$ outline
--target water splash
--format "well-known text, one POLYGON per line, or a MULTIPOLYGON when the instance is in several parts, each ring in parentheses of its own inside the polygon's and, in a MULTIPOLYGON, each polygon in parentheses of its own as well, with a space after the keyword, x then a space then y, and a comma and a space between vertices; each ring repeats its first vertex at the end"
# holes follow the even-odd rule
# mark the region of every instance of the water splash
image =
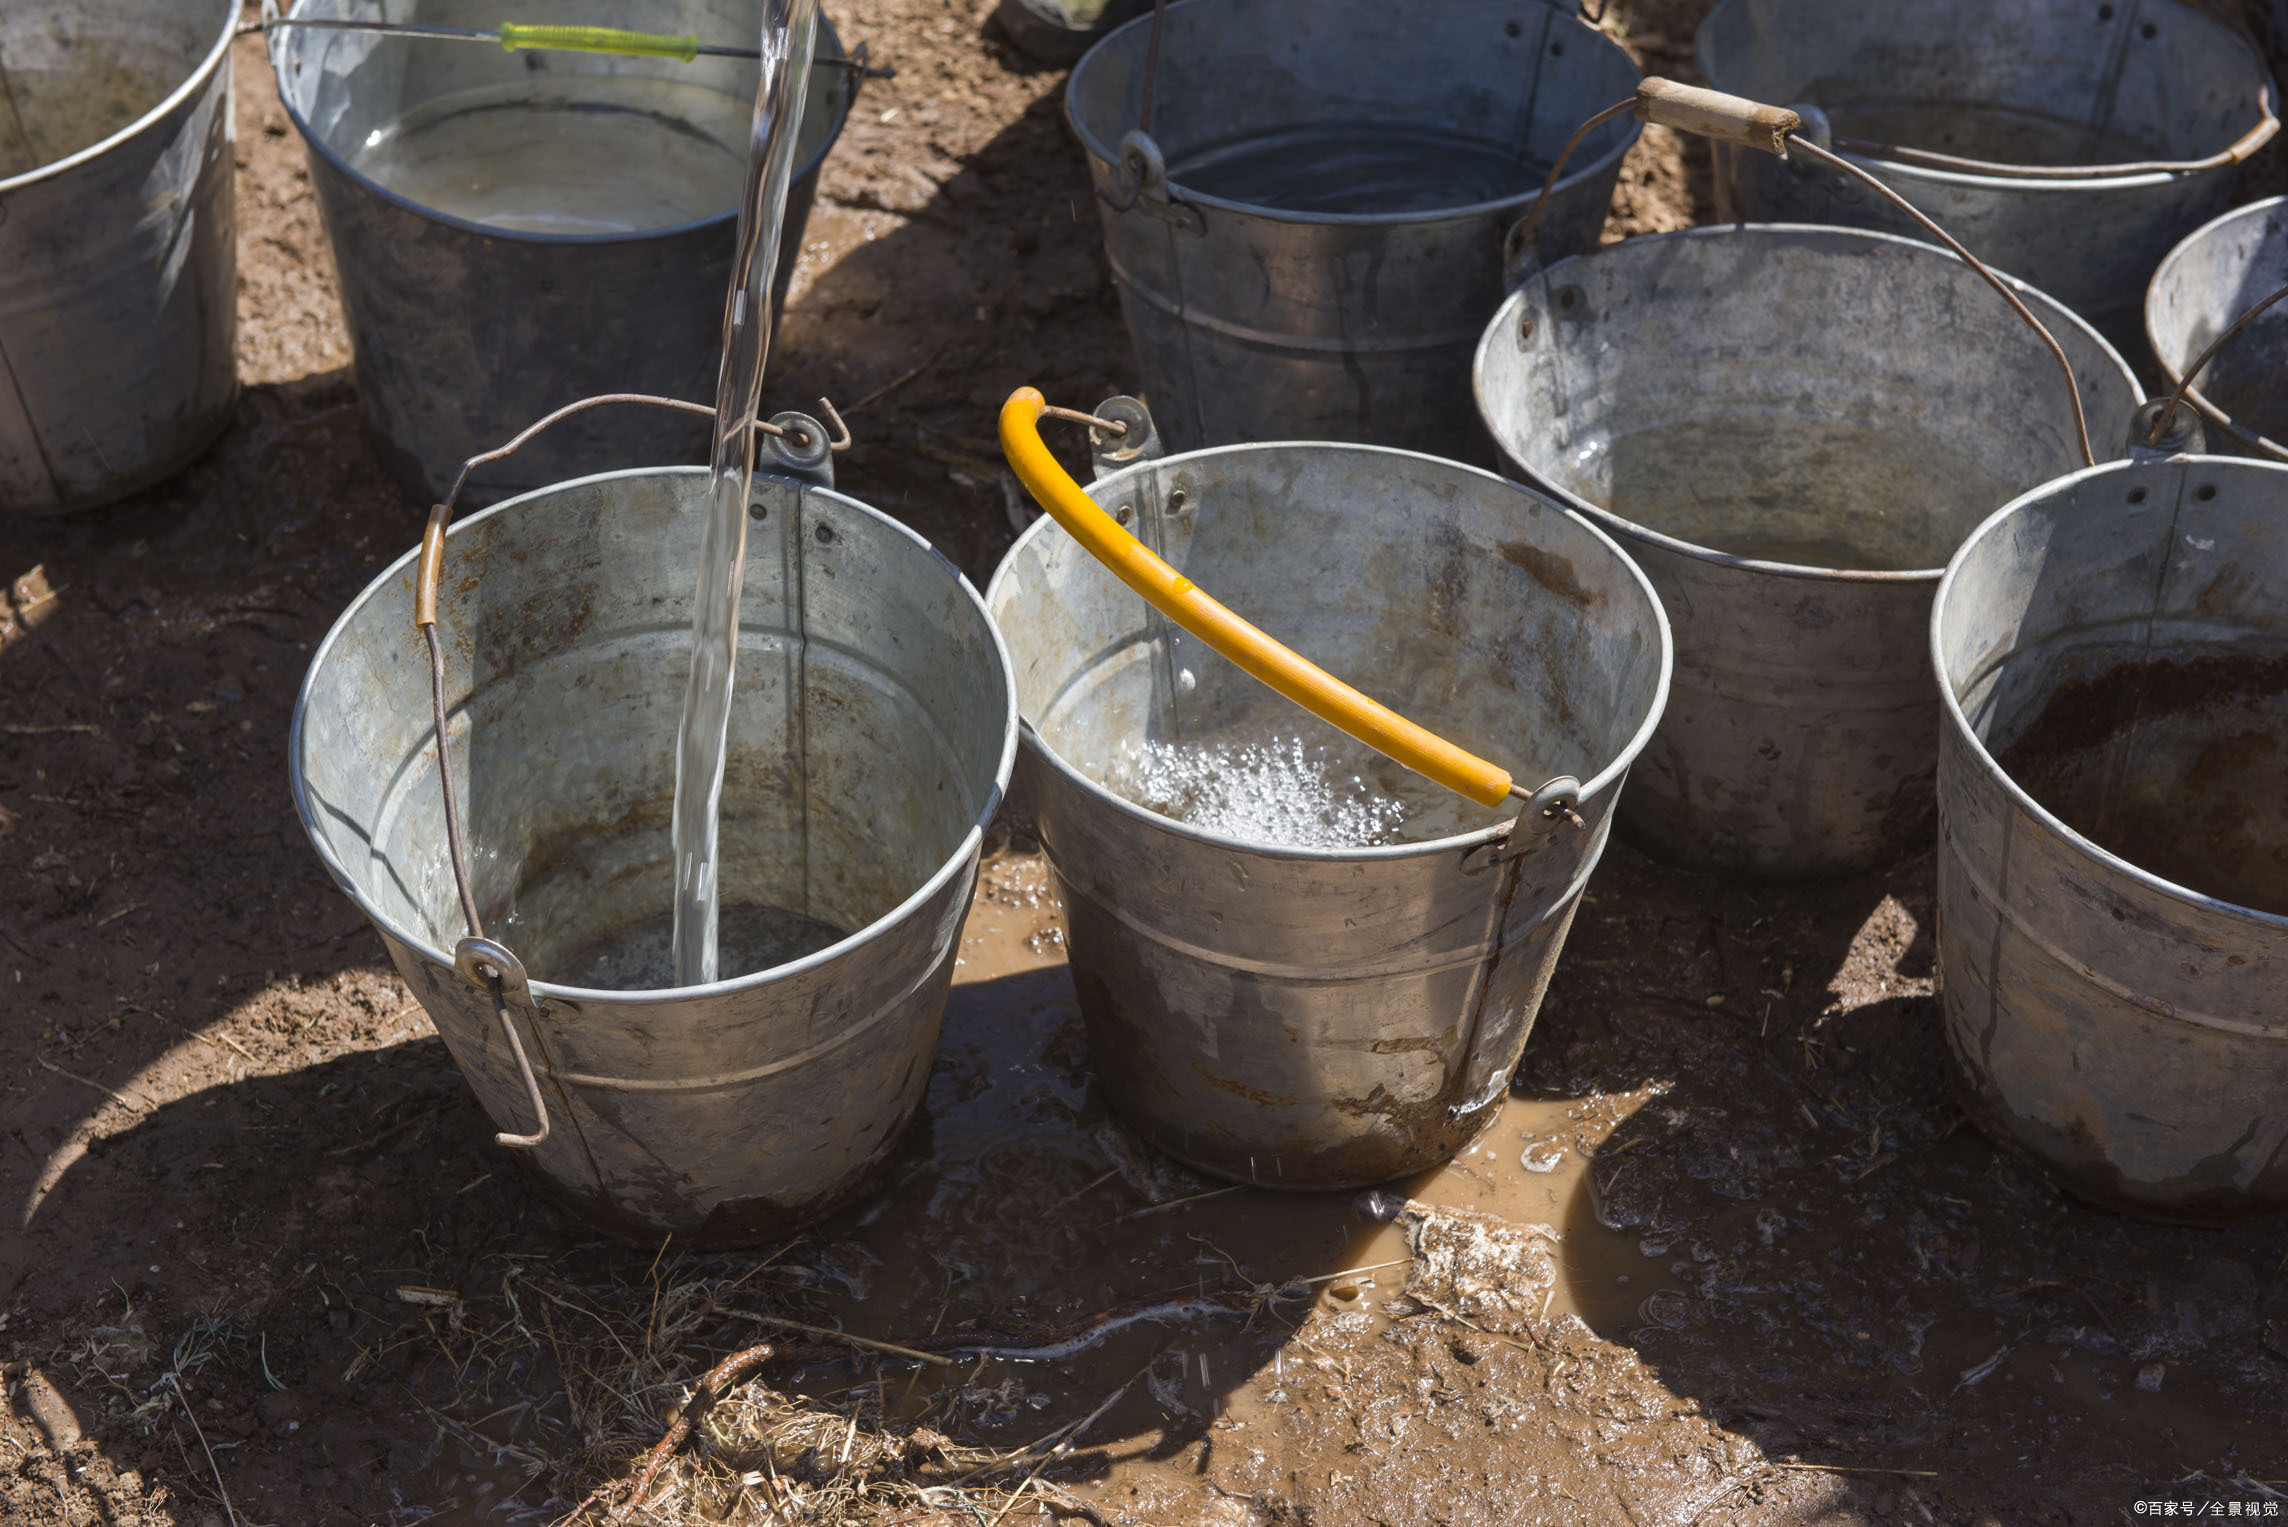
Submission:
POLYGON ((1123 752, 1106 772, 1105 787, 1142 806, 1201 829, 1258 843, 1313 848, 1369 847, 1404 841, 1410 806, 1367 774, 1371 757, 1360 749, 1310 742, 1296 735, 1240 735, 1208 740, 1142 743, 1123 752))
POLYGON ((770 289, 778 261, 780 230, 816 35, 817 0, 766 0, 761 35, 761 72, 724 327, 709 493, 693 619, 693 654, 678 737, 672 847, 676 875, 672 941, 677 984, 705 984, 718 979, 718 826, 734 669, 754 444, 750 424, 759 403, 772 326, 770 289))

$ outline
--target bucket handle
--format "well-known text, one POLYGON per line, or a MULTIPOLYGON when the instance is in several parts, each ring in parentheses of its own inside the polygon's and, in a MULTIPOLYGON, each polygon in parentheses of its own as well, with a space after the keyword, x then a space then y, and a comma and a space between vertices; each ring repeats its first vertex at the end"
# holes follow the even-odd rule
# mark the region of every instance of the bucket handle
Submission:
POLYGON ((1001 443, 1012 470, 1039 503, 1089 553, 1162 614, 1267 687, 1400 764, 1486 807, 1498 807, 1513 797, 1527 803, 1533 817, 1521 810, 1519 821, 1544 832, 1563 819, 1582 827, 1579 780, 1561 775, 1530 791, 1514 782, 1510 773, 1402 717, 1284 646, 1197 587, 1146 547, 1087 496, 1047 449, 1038 429, 1043 416, 1083 422, 1112 437, 1128 433, 1128 423, 1050 406, 1037 389, 1020 386, 1003 405, 999 425, 1001 443))
MULTIPOLYGON (((2157 448, 2163 444, 2188 397, 2199 403, 2208 402, 2194 386, 2195 379, 2227 344, 2257 317, 2288 296, 2288 285, 2283 285, 2241 312, 2186 368, 2163 406, 2155 412, 2145 444, 2157 448)), ((2288 459, 2288 453, 2267 437, 2250 430, 2259 445, 2276 460, 2288 459)))
MULTIPOLYGON (((553 411, 497 448, 465 460, 443 499, 431 508, 420 544, 413 603, 415 624, 424 637, 430 663, 432 719, 450 863, 467 933, 454 947, 455 970, 488 993, 538 1125, 532 1133, 498 1132, 495 1143, 508 1148, 535 1149, 549 1138, 551 1127, 544 1096, 509 1010, 513 1005, 536 1017, 539 1010, 522 963, 505 945, 486 937, 468 873, 462 822, 451 763, 446 663, 438 626, 438 593, 444 562, 446 532, 463 488, 474 469, 508 457, 555 424, 591 408, 615 404, 644 404, 712 417, 715 410, 696 403, 644 394, 621 393, 592 396, 553 411)), ((832 428, 795 412, 749 421, 777 465, 796 476, 831 484, 831 455, 851 446, 850 432, 830 401, 821 397, 819 407, 832 428)))
POLYGON ((1534 204, 1505 239, 1505 260, 1508 271, 1522 272, 1526 257, 1535 251, 1534 229, 1567 159, 1592 129, 1631 113, 1643 121, 1768 153, 1785 160, 1797 151, 1824 165, 1854 177, 1876 191, 1957 256, 1989 284, 2042 341, 2060 371, 2071 406, 2078 450, 2085 465, 2096 465, 2080 389, 2069 359, 2051 332, 2000 276, 1901 194, 1864 168, 1816 143, 1799 130, 1804 120, 1798 112, 1656 77, 1642 79, 1634 96, 1594 114, 1579 128, 1558 155, 1534 204))

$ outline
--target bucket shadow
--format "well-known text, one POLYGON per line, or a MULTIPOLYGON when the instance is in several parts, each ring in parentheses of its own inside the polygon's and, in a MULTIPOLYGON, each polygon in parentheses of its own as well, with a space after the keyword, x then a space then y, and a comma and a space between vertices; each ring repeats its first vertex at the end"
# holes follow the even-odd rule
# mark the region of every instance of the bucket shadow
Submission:
POLYGON ((1615 1249, 1566 1264, 1574 1299, 1601 1334, 1634 1350, 1668 1389, 1759 1446, 1778 1478, 1821 1485, 1832 1506, 1883 1523, 1991 1513, 2006 1521, 2105 1519, 2129 1509, 2142 1483, 2283 1457, 2277 1435, 2226 1394, 2235 1382, 2282 1386, 2257 1356, 2265 1311, 2285 1306, 2276 1227, 2213 1232, 2143 1224, 2067 1199, 2031 1166, 1989 1144, 1956 1109, 1935 996, 1931 862, 1927 855, 1842 886, 1749 889, 1662 869, 1621 848, 1599 873, 1600 904, 1579 919, 1518 1081, 1522 1095, 1571 1098, 1602 1091, 1623 1115, 1591 1154, 1567 1213, 1568 1242, 1615 1249), (1635 984, 1650 952, 1671 974, 1658 991, 1635 984), (2139 1373, 2159 1361, 2168 1375, 2157 1392, 2139 1386, 2139 1373))

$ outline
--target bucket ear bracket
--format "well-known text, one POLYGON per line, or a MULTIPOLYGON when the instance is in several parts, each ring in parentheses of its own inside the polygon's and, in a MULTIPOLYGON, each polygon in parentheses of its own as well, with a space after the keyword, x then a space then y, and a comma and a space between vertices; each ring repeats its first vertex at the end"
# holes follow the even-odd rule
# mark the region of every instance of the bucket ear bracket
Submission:
POLYGON ((1548 781, 1528 799, 1502 835, 1466 851, 1461 865, 1462 873, 1474 876, 1534 853, 1545 847, 1559 828, 1567 823, 1576 828, 1586 826, 1579 814, 1581 788, 1577 778, 1560 775, 1548 781))
POLYGON ((1098 418, 1116 421, 1125 427, 1125 433, 1114 435, 1092 427, 1091 436, 1093 475, 1099 479, 1140 462, 1160 459, 1168 454, 1145 403, 1137 397, 1119 395, 1106 400, 1094 411, 1098 418))
POLYGON ((1205 221, 1198 209, 1172 196, 1161 151, 1151 135, 1134 129, 1121 138, 1113 195, 1099 189, 1098 196, 1115 211, 1124 213, 1133 210, 1166 223, 1189 236, 1205 236, 1205 221))
MULTIPOLYGON (((755 473, 758 478, 768 477, 801 485, 831 490, 834 486, 832 452, 836 443, 825 427, 809 415, 789 410, 771 418, 779 433, 757 431, 755 473)), ((848 434, 844 430, 840 444, 848 444, 848 434)))

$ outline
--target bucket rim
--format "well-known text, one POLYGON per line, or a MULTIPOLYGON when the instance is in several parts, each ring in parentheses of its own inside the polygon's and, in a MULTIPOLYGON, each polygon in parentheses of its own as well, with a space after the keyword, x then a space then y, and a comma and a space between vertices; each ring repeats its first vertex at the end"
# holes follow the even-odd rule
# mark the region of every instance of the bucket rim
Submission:
MULTIPOLYGON (((1698 562, 1763 575, 1810 581, 1893 585, 1938 584, 1946 564, 1914 569, 1836 569, 1736 556, 1655 530, 1592 503, 1567 488, 1544 480, 1510 451, 1486 398, 1485 377, 1496 336, 1508 333, 1529 291, 1574 265, 1607 258, 1636 258, 1620 252, 1686 240, 1762 239, 1777 236, 1848 244, 1905 246, 1959 266, 1961 260, 1942 246, 1884 231, 1821 224, 1733 222, 1642 234, 1535 269, 1507 294, 1481 334, 1471 362, 1472 393, 1480 421, 1502 456, 1534 485, 1623 539, 1638 541, 1698 562)), ((2053 328, 2063 319, 2096 345, 2135 396, 2143 395, 2128 364, 2095 327, 2061 302, 2019 278, 1997 270, 1995 274, 2053 328)))
MULTIPOLYGON (((508 242, 539 246, 606 246, 668 239, 735 223, 740 210, 736 203, 723 212, 660 227, 609 233, 545 233, 502 227, 449 214, 397 193, 359 171, 310 128, 284 78, 282 51, 289 28, 279 28, 264 38, 278 95, 306 148, 360 190, 396 208, 457 231, 508 242)), ((789 176, 790 187, 818 173, 844 131, 861 83, 855 71, 828 71, 846 73, 852 82, 838 101, 823 141, 816 152, 793 167, 789 176)), ((842 50, 839 35, 822 8, 817 16, 825 41, 842 50)), ((295 0, 288 16, 301 16, 314 0, 295 0)), ((814 85, 820 68, 814 59, 812 73, 814 85)))
MULTIPOLYGON (((621 1007, 671 1004, 765 988, 846 958, 942 891, 951 880, 970 871, 986 833, 1006 798, 1016 757, 1020 719, 1013 666, 1006 645, 981 595, 959 567, 916 531, 868 504, 830 488, 806 488, 866 517, 925 552, 950 574, 987 631, 1001 676, 1005 716, 992 786, 961 842, 923 883, 900 903, 829 946, 790 962, 705 984, 630 991, 580 987, 534 979, 528 984, 535 995, 583 1005, 606 1004, 621 1007)), ((317 675, 356 615, 382 598, 415 566, 421 551, 417 544, 385 566, 344 608, 313 651, 294 704, 287 747, 287 769, 297 817, 330 878, 378 931, 447 971, 455 967, 452 954, 381 913, 320 834, 303 767, 305 723, 317 675)), ((448 542, 469 527, 566 490, 640 477, 706 477, 709 468, 687 465, 629 468, 587 475, 528 491, 458 519, 446 532, 448 542)))
POLYGON ((191 97, 205 89, 216 72, 227 65, 239 20, 239 5, 232 3, 220 6, 224 20, 218 37, 187 75, 157 103, 125 125, 95 143, 13 177, 0 178, 0 197, 29 188, 39 182, 63 176, 127 143, 178 108, 191 97))
MULTIPOLYGON (((1127 484, 1138 474, 1218 457, 1307 449, 1350 453, 1428 464, 1467 478, 1481 479, 1528 498, 1574 523, 1610 552, 1634 582, 1652 616, 1659 640, 1659 668, 1643 720, 1600 771, 1580 785, 1583 802, 1609 789, 1615 789, 1653 737, 1666 711, 1674 665, 1674 643, 1668 615, 1648 575, 1616 540, 1593 523, 1539 489, 1465 463, 1393 447, 1330 441, 1283 441, 1208 447, 1136 463, 1086 485, 1087 491, 1127 484)), ((1506 837, 1515 823, 1514 814, 1469 832, 1414 842, 1334 848, 1265 843, 1207 830, 1153 811, 1111 791, 1073 765, 1039 736, 1019 707, 1020 736, 1060 773, 1137 824, 1188 840, 1269 859, 1311 862, 1390 861, 1468 851, 1506 837)), ((1018 554, 1035 541, 1064 533, 1054 519, 1044 513, 1011 544, 986 587, 985 604, 989 619, 1005 580, 1012 577, 1018 554)))
MULTIPOLYGON (((1511 215, 1540 199, 1543 190, 1538 184, 1515 195, 1430 210, 1365 213, 1313 213, 1267 207, 1188 189, 1171 170, 1166 182, 1172 197, 1191 205, 1269 222, 1311 226, 1368 228, 1435 225, 1511 215)), ((1150 26, 1153 18, 1148 10, 1106 34, 1071 68, 1064 94, 1064 117, 1093 165, 1119 166, 1118 147, 1109 148, 1081 121, 1073 106, 1074 91, 1095 58, 1124 33, 1150 26)), ((1633 116, 1624 119, 1627 129, 1614 149, 1593 158, 1576 156, 1576 168, 1547 189, 1550 196, 1578 187, 1614 170, 1638 141, 1644 125, 1633 116)), ((1568 6, 1549 6, 1616 55, 1641 79, 1642 70, 1619 43, 1599 29, 1580 22, 1568 6)), ((1175 0, 1167 9, 1172 13, 1215 0, 1175 0)))
MULTIPOLYGON (((2171 283, 2179 261, 2190 259, 2196 245, 2246 217, 2288 213, 2288 193, 2243 204, 2217 216, 2185 236, 2162 260, 2146 287, 2143 309, 2143 329, 2149 348, 2171 391, 2183 384, 2184 378, 2179 366, 2164 349, 2157 324, 2165 284, 2171 283)), ((2210 425, 2222 431, 2228 439, 2253 451, 2261 459, 2288 463, 2288 443, 2279 442, 2234 418, 2196 386, 2186 389, 2187 398, 2210 425)))
MULTIPOLYGON (((2238 162, 2193 169, 2148 171, 2113 176, 2070 179, 2043 179, 1985 175, 1834 149, 1836 154, 1889 181, 1918 181, 1937 186, 2010 194, 2140 190, 2186 182, 2216 173, 2237 176, 2238 162)), ((1716 0, 1694 33, 1694 64, 1711 89, 1730 91, 1711 64, 1710 33, 1721 15, 1743 0, 1716 0)), ((2253 81, 2260 87, 2273 81, 2272 71, 2261 51, 2236 29, 2205 14, 2192 4, 2178 5, 2198 22, 2215 28, 2240 47, 2254 69, 2253 81)))
POLYGON ((2154 461, 2115 460, 2084 468, 2035 488, 1999 508, 1967 537, 1945 570, 1933 601, 1928 630, 1928 648, 1946 726, 1969 747, 1988 776, 2001 784, 2014 806, 2054 833, 2082 856, 2146 889, 2207 913, 2245 920, 2288 935, 2288 915, 2271 913, 2214 897, 2146 870, 2075 830, 2043 805, 2002 766, 1972 727, 1962 707, 1943 648, 1943 626, 1956 580, 1975 548, 2036 505, 2103 477, 2175 467, 2202 470, 2246 471, 2278 476, 2288 489, 2288 464, 2243 457, 2186 453, 2154 461))

